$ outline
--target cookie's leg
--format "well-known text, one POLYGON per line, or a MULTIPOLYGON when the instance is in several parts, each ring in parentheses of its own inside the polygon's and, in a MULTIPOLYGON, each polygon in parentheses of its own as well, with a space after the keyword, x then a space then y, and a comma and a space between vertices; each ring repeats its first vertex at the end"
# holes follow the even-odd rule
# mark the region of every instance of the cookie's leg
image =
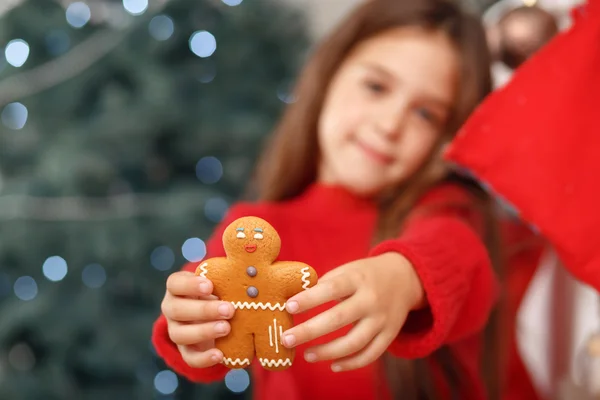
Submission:
POLYGON ((289 368, 294 360, 295 350, 284 347, 281 341, 281 334, 292 326, 292 317, 288 313, 277 311, 273 312, 269 311, 264 311, 260 313, 265 315, 260 315, 260 323, 255 324, 254 341, 255 341, 256 355, 263 367, 268 370, 283 370, 289 368))
POLYGON ((250 366, 255 354, 253 337, 252 333, 244 323, 244 319, 237 315, 230 320, 231 330, 227 336, 215 339, 215 347, 222 351, 224 356, 223 363, 230 368, 235 369, 245 368, 250 366))

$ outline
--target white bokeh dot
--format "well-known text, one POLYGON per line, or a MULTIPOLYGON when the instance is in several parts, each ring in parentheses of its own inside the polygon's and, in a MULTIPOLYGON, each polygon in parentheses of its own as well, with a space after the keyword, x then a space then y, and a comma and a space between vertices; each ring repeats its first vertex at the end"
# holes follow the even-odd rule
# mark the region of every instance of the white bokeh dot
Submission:
POLYGON ((213 184, 219 181, 223 174, 223 168, 221 163, 216 157, 208 156, 200 159, 196 165, 196 176, 202 183, 207 184, 213 184))
POLYGON ((25 125, 27 121, 28 117, 28 110, 26 106, 21 103, 17 102, 13 102, 6 105, 2 111, 0 115, 0 119, 5 126, 10 129, 18 130, 22 129, 25 125))
POLYGON ((198 57, 205 58, 209 57, 216 51, 217 45, 215 37, 208 31, 200 30, 202 31, 197 31, 192 34, 189 40, 189 46, 192 52, 198 56, 198 57))
POLYGON ((250 380, 249 375, 247 371, 243 369, 235 369, 228 372, 225 377, 225 384, 227 388, 231 391, 235 393, 239 393, 243 392, 248 388, 250 384, 250 380))
POLYGON ((168 395, 172 394, 177 390, 178 386, 178 379, 175 373, 169 370, 164 370, 157 373, 154 379, 154 386, 156 390, 160 393, 164 395, 168 395))
POLYGON ((243 0, 222 0, 223 3, 229 6, 237 6, 241 4, 243 0))
POLYGON ((67 22, 74 28, 80 28, 86 25, 89 21, 91 17, 91 11, 88 5, 83 2, 80 1, 69 4, 67 8, 65 13, 67 22))
POLYGON ((204 242, 199 238, 188 238, 182 246, 182 254, 186 260, 192 262, 196 262, 201 260, 205 257, 206 253, 206 246, 204 242))
POLYGON ((127 12, 133 15, 140 15, 144 13, 147 9, 148 7, 148 0, 123 0, 123 6, 127 12))
POLYGON ((174 22, 169 16, 165 15, 158 15, 153 17, 149 24, 148 29, 151 36, 155 39, 160 41, 164 41, 168 39, 173 35, 174 31, 174 22))
POLYGON ((160 271, 166 271, 172 268, 174 264, 175 260, 175 256, 173 251, 169 247, 165 246, 159 246, 153 250, 150 256, 151 263, 154 268, 160 271))
POLYGON ((16 39, 9 41, 5 48, 5 58, 9 64, 15 67, 21 67, 27 61, 30 52, 30 48, 27 42, 22 39, 16 39))
POLYGON ((67 263, 62 257, 58 256, 52 256, 47 258, 43 264, 42 268, 44 276, 49 280, 54 282, 61 281, 67 275, 68 269, 67 263))
POLYGON ((100 288, 105 284, 106 280, 106 270, 100 265, 95 263, 86 266, 82 272, 82 280, 85 285, 90 288, 100 288))
POLYGON ((32 277, 28 276, 22 276, 17 279, 14 284, 13 287, 14 292, 17 297, 22 300, 25 301, 33 300, 38 294, 38 289, 36 281, 32 277))

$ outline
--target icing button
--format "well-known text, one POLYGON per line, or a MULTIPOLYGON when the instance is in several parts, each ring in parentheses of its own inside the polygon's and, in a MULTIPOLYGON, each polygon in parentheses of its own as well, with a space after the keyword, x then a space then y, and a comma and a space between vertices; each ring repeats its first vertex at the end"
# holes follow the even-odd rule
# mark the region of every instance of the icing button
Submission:
POLYGON ((258 289, 255 287, 253 286, 251 286, 247 288, 247 293, 249 297, 254 298, 258 296, 258 289))
POLYGON ((251 277, 255 277, 257 275, 257 271, 255 267, 253 266, 249 266, 247 269, 247 274, 251 277))

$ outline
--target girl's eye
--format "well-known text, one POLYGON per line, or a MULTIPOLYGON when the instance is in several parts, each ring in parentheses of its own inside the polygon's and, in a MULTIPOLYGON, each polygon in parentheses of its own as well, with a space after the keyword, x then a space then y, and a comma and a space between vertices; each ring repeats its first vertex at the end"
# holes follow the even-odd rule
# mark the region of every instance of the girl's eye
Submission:
POLYGON ((416 111, 419 116, 419 117, 428 122, 433 123, 437 123, 437 117, 431 111, 426 108, 417 108, 416 111))
POLYGON ((240 232, 242 231, 238 232, 236 236, 241 239, 246 238, 246 234, 245 236, 244 232, 240 232))
POLYGON ((261 233, 257 233, 254 235, 254 239, 258 239, 259 240, 263 239, 263 235, 261 233))
POLYGON ((386 87, 382 84, 379 82, 372 80, 366 80, 364 84, 367 89, 371 92, 375 94, 381 94, 385 92, 386 91, 386 87))

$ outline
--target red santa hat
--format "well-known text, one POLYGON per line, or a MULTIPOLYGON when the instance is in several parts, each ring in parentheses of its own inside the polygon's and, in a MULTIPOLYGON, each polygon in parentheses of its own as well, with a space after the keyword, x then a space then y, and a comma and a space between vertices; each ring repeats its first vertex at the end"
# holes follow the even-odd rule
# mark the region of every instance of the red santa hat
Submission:
POLYGON ((565 266, 574 276, 600 290, 600 0, 589 0, 587 5, 574 11, 574 22, 570 28, 560 34, 517 70, 509 83, 489 96, 478 108, 462 128, 446 154, 448 160, 467 170, 515 208, 523 219, 534 225, 551 242, 565 266))

